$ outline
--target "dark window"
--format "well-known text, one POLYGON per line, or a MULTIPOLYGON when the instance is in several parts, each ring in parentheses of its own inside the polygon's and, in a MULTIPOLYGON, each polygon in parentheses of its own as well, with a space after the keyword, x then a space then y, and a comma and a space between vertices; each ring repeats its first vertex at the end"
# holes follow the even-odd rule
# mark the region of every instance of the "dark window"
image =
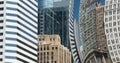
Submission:
POLYGON ((2 61, 2 58, 0 58, 0 61, 2 61))
POLYGON ((3 27, 0 27, 0 29, 3 29, 3 27))
POLYGON ((0 52, 0 56, 1 55, 4 53, 0 52))
POLYGON ((2 44, 0 47, 1 48, 3 48, 2 44))
POLYGON ((0 33, 0 35, 3 35, 3 33, 0 33))
POLYGON ((0 10, 3 10, 5 8, 0 8, 0 10))
POLYGON ((0 42, 4 41, 2 40, 4 39, 0 39, 0 42))
POLYGON ((0 17, 4 15, 2 14, 0 14, 0 17))
POLYGON ((3 20, 0 20, 0 23, 3 23, 3 20))
POLYGON ((4 4, 3 0, 2 2, 1 0, 0 4, 4 4))

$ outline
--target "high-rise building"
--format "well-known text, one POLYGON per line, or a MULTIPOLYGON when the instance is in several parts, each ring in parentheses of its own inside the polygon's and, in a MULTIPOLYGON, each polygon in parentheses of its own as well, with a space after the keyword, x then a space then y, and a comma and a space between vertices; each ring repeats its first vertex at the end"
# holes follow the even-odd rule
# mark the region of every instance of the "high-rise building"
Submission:
POLYGON ((78 27, 79 29, 79 24, 77 20, 73 20, 75 21, 71 21, 69 24, 69 38, 70 36, 69 40, 70 38, 70 43, 72 55, 74 60, 74 63, 81 63, 80 56, 80 42, 79 37, 80 39, 79 35, 79 31, 78 27))
POLYGON ((83 56, 81 57, 83 57, 82 62, 85 63, 92 63, 90 62, 99 63, 97 62, 102 63, 111 63, 108 53, 107 47, 106 45, 107 43, 105 34, 104 29, 104 8, 101 4, 100 6, 99 0, 81 0, 81 10, 80 19, 81 35, 83 42, 83 53, 82 51, 83 56))
POLYGON ((61 46, 61 42, 60 44, 61 40, 59 36, 60 35, 38 35, 38 60, 39 58, 38 63, 71 63, 70 59, 71 61, 71 52, 68 50, 70 49, 68 49, 62 45, 61 46))
POLYGON ((59 34, 61 38, 61 42, 65 47, 69 48, 70 51, 69 33, 69 21, 72 20, 72 15, 73 11, 72 13, 73 7, 73 0, 50 0, 52 1, 46 0, 41 0, 39 1, 43 3, 43 6, 38 6, 43 10, 39 10, 39 16, 40 14, 39 19, 39 25, 38 23, 39 28, 38 31, 39 29, 38 33, 41 34, 50 34, 48 35, 53 34, 59 34))
POLYGON ((109 52, 111 58, 113 63, 120 63, 120 8, 119 10, 120 4, 120 0, 105 0, 105 8, 104 15, 105 17, 104 18, 105 32, 107 40, 107 44, 109 52))
POLYGON ((70 50, 71 50, 69 36, 69 25, 70 27, 69 23, 72 21, 73 17, 72 18, 73 12, 73 6, 74 0, 49 0, 51 1, 47 0, 42 0, 42 1, 44 5, 39 7, 43 8, 41 9, 43 10, 38 12, 40 12, 39 14, 39 25, 38 24, 39 28, 39 34, 49 34, 47 35, 55 34, 59 34, 61 39, 61 44, 68 48, 70 50), (40 17, 41 16, 45 16, 43 17, 45 18, 43 19, 40 18, 44 18, 42 17, 40 17), (48 2, 49 3, 44 3, 44 2, 48 2), (41 15, 40 14, 44 14, 42 15, 41 15), (49 11, 46 11, 47 10, 49 11), (46 16, 47 15, 49 16, 46 16), (41 23, 43 24, 40 24, 41 23))
POLYGON ((38 5, 36 0, 0 0, 0 63, 37 63, 37 27, 38 29, 37 23, 38 23, 37 19, 38 15, 37 14, 38 10, 37 9, 38 5))
POLYGON ((94 48, 97 48, 97 45, 96 40, 97 42, 96 37, 96 21, 95 23, 96 19, 96 9, 95 9, 98 2, 98 0, 81 0, 80 3, 80 11, 81 9, 80 14, 80 28, 81 38, 83 42, 83 46, 84 50, 83 48, 85 54, 89 51, 94 48))

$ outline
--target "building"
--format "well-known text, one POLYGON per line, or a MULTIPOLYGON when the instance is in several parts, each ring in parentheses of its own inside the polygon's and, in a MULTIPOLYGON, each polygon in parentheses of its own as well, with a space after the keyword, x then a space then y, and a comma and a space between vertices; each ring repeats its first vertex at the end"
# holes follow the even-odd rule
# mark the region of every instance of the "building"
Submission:
POLYGON ((80 39, 79 34, 79 30, 78 32, 79 28, 79 24, 77 20, 73 20, 75 21, 71 21, 69 25, 70 25, 69 28, 69 32, 70 42, 71 50, 74 61, 74 63, 81 63, 80 56, 80 42, 79 37, 80 39))
POLYGON ((37 22, 38 24, 37 17, 38 17, 37 12, 38 12, 37 8, 38 6, 37 1, 33 0, 28 0, 30 1, 26 0, 0 0, 0 63, 37 63, 37 27, 38 29, 37 22))
POLYGON ((39 10, 39 16, 40 14, 39 19, 39 25, 38 23, 39 29, 38 34, 50 34, 48 35, 53 34, 59 34, 61 39, 61 43, 70 50, 69 34, 68 31, 69 33, 69 27, 68 29, 69 23, 69 21, 72 20, 72 15, 73 11, 72 13, 73 5, 72 7, 73 3, 73 0, 40 0, 40 4, 42 2, 43 5, 38 7, 43 10, 39 10))
POLYGON ((80 33, 81 37, 82 41, 83 39, 83 46, 84 50, 83 48, 85 54, 89 51, 94 48, 97 48, 97 45, 96 40, 97 42, 96 35, 96 21, 95 23, 96 19, 96 9, 95 9, 98 2, 97 0, 90 0, 92 1, 88 0, 81 0, 80 3, 81 1, 80 7, 81 11, 80 12, 80 29, 81 35, 80 33))
POLYGON ((69 32, 69 25, 70 27, 69 23, 72 21, 73 17, 72 14, 73 16, 73 6, 74 0, 41 0, 40 2, 44 3, 43 4, 43 6, 39 6, 42 8, 42 12, 40 9, 39 13, 40 11, 39 21, 39 25, 38 23, 39 28, 38 30, 39 34, 49 34, 47 35, 55 34, 59 34, 61 39, 61 44, 68 48, 70 51, 71 49, 70 43, 69 32), (45 17, 41 17, 40 18, 41 14, 42 14, 44 15, 41 15, 45 17), (48 10, 47 12, 45 11, 48 10), (47 14, 48 16, 45 15, 47 14), (42 18, 44 19, 41 19, 42 18))
POLYGON ((61 40, 59 36, 60 35, 38 35, 38 43, 39 41, 38 48, 38 57, 39 55, 38 60, 39 58, 38 63, 71 63, 71 52, 68 50, 70 49, 68 49, 62 45, 61 46, 61 42, 60 44, 61 40))
POLYGON ((104 18, 105 32, 107 40, 107 44, 109 52, 111 58, 113 63, 120 63, 120 20, 119 22, 120 18, 120 8, 119 10, 120 4, 120 0, 105 0, 105 8, 104 15, 105 17, 104 18))
POLYGON ((106 38, 104 30, 104 8, 101 4, 100 6, 99 0, 81 0, 81 8, 80 6, 81 11, 80 18, 81 18, 80 20, 80 24, 81 30, 80 28, 81 34, 81 35, 83 42, 83 56, 82 63, 92 63, 90 62, 99 63, 97 62, 102 63, 111 63, 109 56, 108 51, 106 44, 107 44, 106 38))

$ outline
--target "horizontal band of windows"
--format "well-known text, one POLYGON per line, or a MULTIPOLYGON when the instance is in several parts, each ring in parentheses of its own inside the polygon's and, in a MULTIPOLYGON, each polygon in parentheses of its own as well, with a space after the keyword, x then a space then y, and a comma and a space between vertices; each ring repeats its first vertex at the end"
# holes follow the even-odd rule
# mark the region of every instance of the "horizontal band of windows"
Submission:
MULTIPOLYGON (((34 20, 23 12, 19 10, 18 10, 20 13, 24 15, 30 19, 31 19, 31 21, 35 22, 35 20, 34 20)), ((30 24, 31 25, 35 28, 38 28, 26 20, 25 22, 30 24)), ((21 16, 21 18, 22 18, 22 17, 21 16)), ((24 18, 24 20, 25 20, 25 19, 24 18)))
MULTIPOLYGON (((19 6, 28 12, 32 15, 37 18, 37 16, 28 10, 24 7, 22 5, 18 4, 19 6)), ((36 20, 35 23, 37 24, 36 20)))
POLYGON ((0 36, 4 34, 2 33, 0 33, 0 36))
POLYGON ((3 48, 3 45, 0 45, 0 48, 3 48))
POLYGON ((5 44, 5 46, 16 47, 16 44, 5 44))
POLYGON ((16 16, 17 18, 17 14, 6 13, 7 16, 16 16))
POLYGON ((3 42, 3 39, 0 39, 0 42, 3 42))
POLYGON ((0 55, 4 54, 2 53, 4 52, 0 52, 0 55))
POLYGON ((26 46, 27 46, 35 51, 36 51, 38 50, 33 47, 29 45, 21 40, 17 39, 18 42, 25 45, 26 46))
POLYGON ((19 0, 26 5, 31 9, 37 13, 37 11, 32 7, 22 0, 19 0))
POLYGON ((9 10, 14 10, 14 11, 18 9, 16 8, 7 7, 6 9, 9 10))
POLYGON ((38 39, 29 33, 25 31, 18 27, 19 30, 24 33, 30 36, 36 40, 38 39))
MULTIPOLYGON (((37 34, 37 32, 33 30, 29 27, 24 24, 23 24, 19 22, 17 23, 21 25, 24 27, 34 33, 37 34)), ((37 31, 37 28, 36 29, 37 31)))
POLYGON ((17 22, 17 20, 10 19, 6 19, 6 22, 17 22))
POLYGON ((18 60, 24 63, 30 63, 25 60, 17 57, 17 61, 18 60))
MULTIPOLYGON (((18 51, 17 52, 17 53, 23 56, 32 60, 36 62, 37 60, 34 59, 18 51)), ((18 46, 17 47, 19 48, 23 50, 24 50, 22 47, 18 46)), ((36 56, 37 58, 37 53, 36 56)), ((29 50, 29 52, 30 52, 30 51, 29 50)))
POLYGON ((5 50, 5 52, 14 53, 16 53, 16 50, 5 50))
POLYGON ((6 31, 6 34, 18 34, 16 32, 6 31))
POLYGON ((6 40, 11 40, 16 41, 16 38, 14 38, 6 37, 6 40))
POLYGON ((10 62, 4 62, 7 63, 12 63, 10 62))
POLYGON ((3 23, 3 20, 0 20, 0 23, 3 23))
MULTIPOLYGON (((31 3, 38 8, 39 7, 30 0, 29 2, 31 3)), ((38 3, 38 2, 37 1, 37 3, 38 3)))
POLYGON ((17 26, 6 25, 7 28, 17 28, 17 26))
POLYGON ((4 10, 4 8, 0 8, 0 12, 2 10, 4 10))
POLYGON ((4 4, 4 1, 0 1, 0 4, 4 4))
POLYGON ((0 26, 0 29, 3 29, 3 25, 1 28, 0 26))
POLYGON ((17 4, 19 3, 15 2, 8 1, 5 3, 10 4, 17 4))
POLYGON ((10 59, 16 59, 16 57, 12 56, 5 56, 5 58, 10 59))
POLYGON ((38 45, 33 41, 31 40, 26 37, 25 37, 22 35, 18 33, 17 34, 17 35, 26 40, 35 45, 38 45))
MULTIPOLYGON (((35 53, 28 50, 18 45, 17 46, 18 48, 25 51, 30 54, 35 56, 36 57, 37 57, 37 53, 36 55, 35 53)), ((36 49, 36 51, 37 51, 37 50, 36 49)))
POLYGON ((0 14, 0 17, 4 16, 2 15, 4 14, 0 14))

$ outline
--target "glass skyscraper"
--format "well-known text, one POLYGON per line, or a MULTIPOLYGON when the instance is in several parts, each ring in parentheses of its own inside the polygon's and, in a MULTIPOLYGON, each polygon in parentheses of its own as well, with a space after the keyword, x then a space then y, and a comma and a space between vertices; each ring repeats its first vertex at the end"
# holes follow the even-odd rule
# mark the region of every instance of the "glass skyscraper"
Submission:
POLYGON ((69 26, 68 28, 69 24, 69 20, 72 20, 72 18, 70 18, 72 15, 72 10, 70 6, 70 5, 74 3, 70 1, 72 0, 49 0, 51 1, 47 0, 41 0, 38 2, 42 4, 43 5, 39 5, 39 19, 38 17, 39 21, 39 25, 38 23, 39 29, 38 34, 59 34, 61 38, 61 42, 65 47, 69 48, 70 51, 69 33, 69 26))
POLYGON ((37 23, 38 23, 37 19, 38 15, 37 16, 38 8, 37 10, 38 5, 36 0, 0 0, 0 63, 37 63, 37 35, 38 31, 37 30, 38 26, 37 23))

